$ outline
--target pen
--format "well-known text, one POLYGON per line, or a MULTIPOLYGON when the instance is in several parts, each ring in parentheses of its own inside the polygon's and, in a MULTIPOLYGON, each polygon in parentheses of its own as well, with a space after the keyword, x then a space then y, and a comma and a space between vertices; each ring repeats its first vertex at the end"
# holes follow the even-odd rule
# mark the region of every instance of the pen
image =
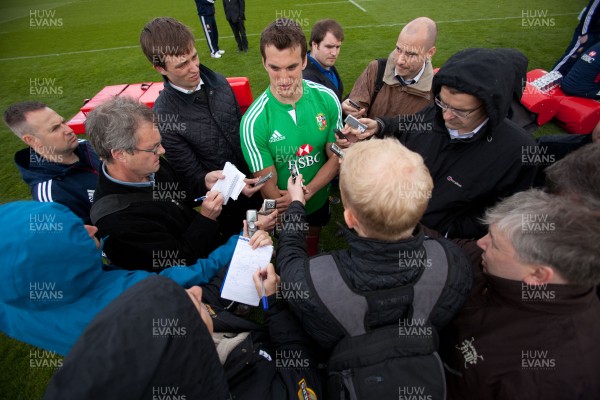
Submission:
POLYGON ((268 310, 268 302, 267 297, 265 293, 264 282, 262 275, 261 276, 261 282, 262 300, 263 310, 268 310))
POLYGON ((199 197, 195 199, 194 198, 194 202, 197 202, 205 200, 208 197, 206 196, 202 196, 200 197, 199 197))

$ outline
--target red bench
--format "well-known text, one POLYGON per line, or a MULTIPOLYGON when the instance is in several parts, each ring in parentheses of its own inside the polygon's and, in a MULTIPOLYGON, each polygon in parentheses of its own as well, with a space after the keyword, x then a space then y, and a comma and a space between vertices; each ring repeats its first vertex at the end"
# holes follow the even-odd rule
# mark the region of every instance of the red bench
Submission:
POLYGON ((559 86, 553 88, 546 91, 541 91, 530 83, 545 75, 547 72, 541 69, 536 69, 528 72, 526 86, 521 100, 522 104, 530 110, 538 115, 537 120, 538 125, 543 125, 554 118, 557 120, 558 125, 570 133, 579 134, 586 134, 591 132, 600 120, 600 102, 590 99, 571 96, 566 95, 559 86))
MULTIPOLYGON (((76 134, 85 134, 85 121, 88 113, 101 104, 115 96, 129 96, 152 108, 156 99, 163 88, 163 82, 147 82, 149 83, 126 84, 106 86, 91 99, 85 102, 78 113, 70 120, 67 123, 76 134)), ((241 110, 242 114, 244 114, 253 101, 253 98, 248 78, 244 77, 231 77, 227 79, 233 90, 241 110)))

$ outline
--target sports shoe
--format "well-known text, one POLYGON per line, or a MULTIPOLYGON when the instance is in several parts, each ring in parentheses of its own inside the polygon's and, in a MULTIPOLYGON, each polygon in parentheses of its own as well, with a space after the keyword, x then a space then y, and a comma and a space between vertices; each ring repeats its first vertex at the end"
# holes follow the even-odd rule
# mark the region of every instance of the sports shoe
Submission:
POLYGON ((222 57, 220 53, 218 52, 214 53, 211 53, 211 58, 217 58, 217 59, 222 57))
POLYGON ((223 50, 218 50, 218 53, 221 54, 221 55, 225 53, 225 51, 223 50))

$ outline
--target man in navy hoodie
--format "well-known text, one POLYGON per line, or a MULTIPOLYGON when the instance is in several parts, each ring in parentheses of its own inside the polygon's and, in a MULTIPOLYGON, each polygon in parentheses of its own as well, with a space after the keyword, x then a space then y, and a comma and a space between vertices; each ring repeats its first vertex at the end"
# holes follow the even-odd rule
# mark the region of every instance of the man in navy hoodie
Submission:
POLYGON ((69 208, 86 223, 90 223, 89 213, 97 183, 100 162, 98 156, 89 143, 83 140, 78 140, 72 129, 66 125, 66 120, 42 102, 29 101, 12 105, 4 112, 4 121, 13 132, 30 147, 18 151, 15 155, 15 161, 23 179, 29 185, 33 200, 45 202, 57 202, 65 205, 69 208))
POLYGON ((209 49, 212 58, 221 58, 225 51, 219 49, 218 40, 218 32, 216 20, 214 15, 215 13, 214 0, 195 0, 198 14, 209 49))

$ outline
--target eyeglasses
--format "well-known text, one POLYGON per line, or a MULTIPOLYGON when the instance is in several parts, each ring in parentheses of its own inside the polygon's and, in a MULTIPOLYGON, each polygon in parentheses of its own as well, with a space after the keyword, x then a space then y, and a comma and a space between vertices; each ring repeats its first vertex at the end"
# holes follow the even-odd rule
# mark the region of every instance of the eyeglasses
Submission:
POLYGON ((483 106, 483 103, 474 109, 468 111, 458 110, 451 107, 445 103, 440 100, 439 97, 436 96, 435 100, 435 104, 445 112, 449 109, 453 115, 460 118, 465 119, 469 118, 470 115, 477 110, 483 106))
POLYGON ((162 143, 160 142, 151 149, 142 149, 134 148, 134 150, 150 153, 157 155, 157 154, 159 150, 162 146, 162 143))

